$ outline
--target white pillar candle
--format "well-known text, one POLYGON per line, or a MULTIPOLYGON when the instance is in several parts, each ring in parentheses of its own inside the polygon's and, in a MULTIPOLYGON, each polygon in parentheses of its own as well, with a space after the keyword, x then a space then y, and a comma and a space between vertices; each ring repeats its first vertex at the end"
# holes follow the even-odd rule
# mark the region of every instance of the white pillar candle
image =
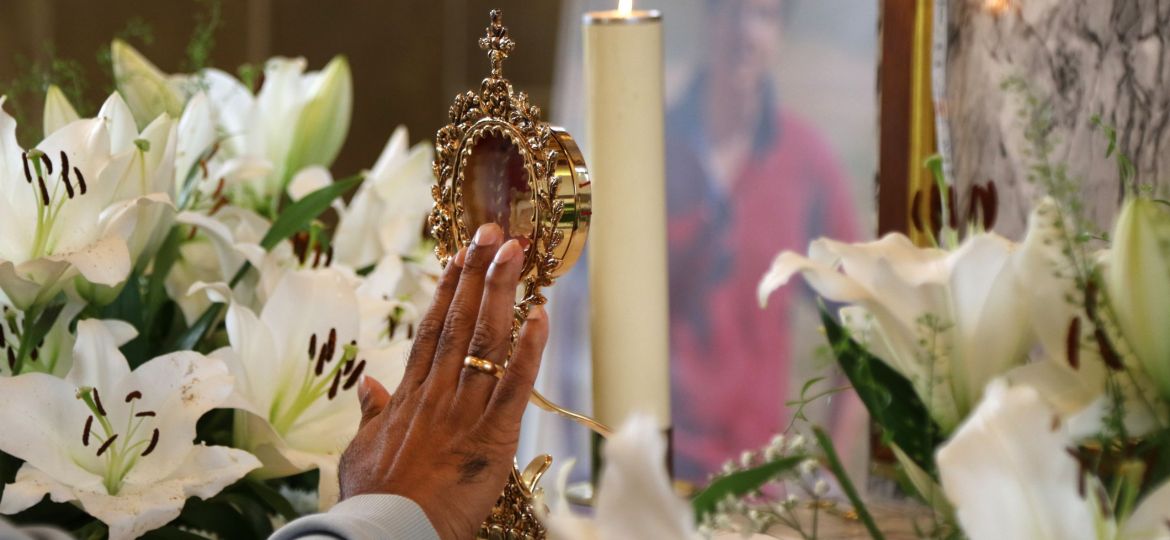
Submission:
POLYGON ((615 430, 628 415, 635 412, 654 414, 663 430, 670 427, 669 339, 664 136, 664 77, 662 19, 657 11, 630 10, 628 6, 621 10, 586 13, 583 23, 586 76, 588 162, 592 180, 593 217, 589 233, 589 278, 590 284, 594 415, 615 430))

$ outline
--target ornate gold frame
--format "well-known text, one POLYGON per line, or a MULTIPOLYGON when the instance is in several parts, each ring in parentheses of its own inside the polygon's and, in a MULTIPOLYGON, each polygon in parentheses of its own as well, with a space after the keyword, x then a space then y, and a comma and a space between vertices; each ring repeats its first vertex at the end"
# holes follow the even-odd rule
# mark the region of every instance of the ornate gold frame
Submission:
MULTIPOLYGON (((523 287, 515 306, 512 333, 513 344, 531 307, 548 301, 541 291, 570 269, 582 254, 591 216, 590 177, 582 155, 569 133, 540 120, 540 108, 529 103, 526 92, 515 93, 511 83, 503 76, 502 63, 515 48, 499 10, 493 10, 485 35, 479 39, 479 47, 487 52, 491 66, 490 75, 483 80, 479 92, 469 91, 456 96, 449 110, 450 123, 437 130, 433 170, 437 183, 432 188, 434 203, 428 222, 440 263, 445 267, 460 249, 470 244, 472 235, 465 217, 464 174, 476 143, 486 136, 504 137, 519 149, 532 191, 534 231, 526 248, 521 283, 523 287)), ((546 532, 533 511, 533 499, 539 494, 538 481, 551 464, 551 457, 542 454, 521 471, 516 465, 500 498, 480 530, 480 538, 543 538, 546 532)), ((546 410, 565 416, 605 436, 610 430, 595 420, 554 405, 534 390, 531 402, 546 410)))
POLYGON ((437 240, 435 251, 444 267, 461 247, 469 246, 471 234, 464 219, 464 171, 473 144, 486 135, 504 136, 520 149, 530 181, 534 186, 533 204, 536 209, 535 235, 527 249, 523 277, 525 292, 517 307, 517 315, 522 321, 530 306, 546 303, 540 288, 549 286, 575 263, 582 253, 591 215, 590 179, 579 149, 568 132, 540 121, 540 108, 530 104, 526 92, 515 93, 511 84, 502 74, 502 62, 514 48, 498 10, 492 12, 492 23, 478 45, 489 52, 491 75, 484 79, 479 94, 469 91, 456 97, 449 111, 450 123, 437 131, 433 171, 439 183, 431 188, 435 203, 429 221, 432 236, 437 240))

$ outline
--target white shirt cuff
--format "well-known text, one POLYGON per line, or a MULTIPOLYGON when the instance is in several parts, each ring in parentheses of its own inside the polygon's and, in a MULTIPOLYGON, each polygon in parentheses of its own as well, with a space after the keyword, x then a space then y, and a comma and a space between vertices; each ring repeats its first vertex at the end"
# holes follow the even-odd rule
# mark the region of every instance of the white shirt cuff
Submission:
POLYGON ((355 496, 341 502, 327 512, 303 517, 292 522, 274 533, 268 540, 438 540, 438 535, 422 509, 410 499, 395 495, 376 494, 355 496))

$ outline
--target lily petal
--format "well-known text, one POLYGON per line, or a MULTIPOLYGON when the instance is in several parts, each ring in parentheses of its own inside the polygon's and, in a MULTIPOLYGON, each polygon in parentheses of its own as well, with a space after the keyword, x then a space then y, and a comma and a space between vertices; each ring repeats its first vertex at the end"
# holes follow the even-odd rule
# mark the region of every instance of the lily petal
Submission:
POLYGON ((139 126, 143 127, 164 112, 177 119, 180 115, 186 98, 176 82, 168 77, 130 45, 119 39, 115 39, 111 45, 111 53, 115 82, 119 91, 125 98, 126 103, 133 112, 139 126))
POLYGON ((1101 520, 1094 489, 1078 490, 1082 472, 1078 464, 1065 450, 1073 442, 1056 412, 1044 401, 1036 390, 1028 386, 1009 387, 1000 380, 989 386, 980 405, 938 453, 937 459, 944 491, 954 506, 963 529, 972 540, 1096 540, 1097 525, 1101 520))
POLYGON ((1164 482, 1161 486, 1156 488, 1145 497, 1127 520, 1123 528, 1121 537, 1127 540, 1170 540, 1170 482, 1164 482))
POLYGON ((122 321, 86 319, 77 322, 77 335, 73 351, 74 365, 65 379, 78 387, 91 387, 112 389, 120 381, 128 377, 131 371, 126 359, 119 350, 119 346, 136 336, 137 332, 131 324, 122 321))
POLYGON ((160 481, 142 484, 127 484, 120 496, 112 497, 99 492, 81 492, 78 499, 86 511, 110 526, 110 540, 132 539, 164 525, 179 516, 188 497, 210 498, 260 465, 258 459, 242 450, 219 446, 210 447, 199 445, 193 448, 179 465, 175 474, 160 481))
MULTIPOLYGON (((80 451, 85 420, 90 414, 89 409, 76 397, 77 387, 62 379, 44 373, 29 373, 14 377, 0 377, 0 425, 4 426, 4 436, 0 438, 0 451, 24 459, 26 467, 52 472, 53 481, 68 485, 101 489, 102 477, 86 469, 96 463, 95 447, 80 451)), ((38 488, 24 487, 28 497, 39 490, 42 495, 53 490, 48 482, 37 482, 38 488)), ((1 510, 6 512, 18 504, 9 502, 6 492, 1 510)))
POLYGON ((72 122, 80 119, 80 116, 68 99, 57 85, 50 85, 46 93, 43 117, 43 133, 52 133, 72 122))
POLYGON ((141 458, 126 476, 127 483, 148 484, 163 480, 173 475, 196 435, 196 422, 203 414, 222 404, 232 394, 234 379, 223 362, 189 351, 180 351, 153 359, 140 367, 114 387, 115 398, 139 389, 143 395, 137 402, 139 410, 157 411, 158 424, 167 432, 159 440, 150 456, 141 458))

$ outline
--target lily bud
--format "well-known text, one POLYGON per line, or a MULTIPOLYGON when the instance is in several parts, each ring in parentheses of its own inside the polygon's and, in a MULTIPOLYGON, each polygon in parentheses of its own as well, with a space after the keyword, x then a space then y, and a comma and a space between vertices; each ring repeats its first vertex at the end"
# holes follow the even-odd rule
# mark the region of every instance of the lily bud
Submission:
POLYGON ((347 60, 341 56, 336 56, 321 72, 309 75, 306 80, 310 88, 305 105, 297 122, 287 160, 286 178, 281 181, 286 184, 293 174, 306 167, 317 166, 329 167, 336 158, 346 138, 351 121, 353 100, 353 88, 351 72, 347 60))
POLYGON ((58 86, 50 85, 46 93, 43 117, 43 131, 46 136, 55 132, 62 127, 81 118, 78 113, 58 86))
POLYGON ((1106 287, 1123 336, 1137 359, 1164 399, 1170 399, 1170 320, 1170 275, 1167 271, 1170 266, 1170 212, 1154 201, 1144 198, 1133 198, 1124 205, 1114 229, 1114 242, 1106 270, 1106 287))
POLYGON ((181 87, 180 78, 167 76, 133 47, 123 41, 116 39, 111 43, 111 54, 116 88, 131 109, 140 131, 161 114, 165 113, 174 118, 179 118, 186 100, 181 87))

